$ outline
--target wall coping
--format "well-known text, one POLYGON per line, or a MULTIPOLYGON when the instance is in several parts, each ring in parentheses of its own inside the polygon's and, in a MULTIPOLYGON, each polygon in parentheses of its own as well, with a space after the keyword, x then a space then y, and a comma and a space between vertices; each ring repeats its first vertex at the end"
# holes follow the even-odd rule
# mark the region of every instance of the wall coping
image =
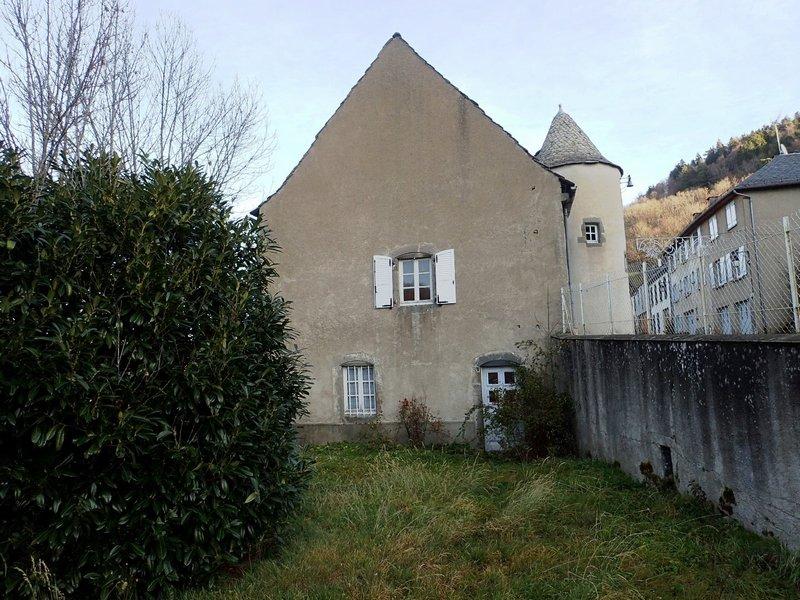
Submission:
POLYGON ((663 334, 590 334, 578 335, 558 333, 554 333, 550 336, 559 340, 635 341, 640 342, 669 343, 679 342, 684 343, 757 343, 800 345, 800 334, 770 334, 748 335, 717 335, 663 334))

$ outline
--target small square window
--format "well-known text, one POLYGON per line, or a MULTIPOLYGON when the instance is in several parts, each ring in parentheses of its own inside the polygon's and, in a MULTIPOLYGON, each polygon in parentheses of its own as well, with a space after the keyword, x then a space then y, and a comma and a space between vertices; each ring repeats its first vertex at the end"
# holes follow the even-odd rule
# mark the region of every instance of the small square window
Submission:
POLYGON ((498 384, 499 382, 499 374, 498 372, 490 371, 487 376, 488 376, 488 383, 491 384, 498 384))
POLYGON ((504 374, 504 383, 508 385, 514 385, 515 383, 515 373, 512 371, 506 371, 504 374))
POLYGON ((599 233, 599 224, 595 223, 584 223, 584 234, 585 240, 587 244, 598 244, 600 240, 599 233))

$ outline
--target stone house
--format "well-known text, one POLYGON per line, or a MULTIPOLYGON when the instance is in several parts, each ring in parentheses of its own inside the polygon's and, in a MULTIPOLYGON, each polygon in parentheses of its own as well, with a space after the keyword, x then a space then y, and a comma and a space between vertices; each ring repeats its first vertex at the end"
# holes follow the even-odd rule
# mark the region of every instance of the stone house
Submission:
MULTIPOLYGON (((304 440, 317 442, 358 438, 374 419, 397 424, 399 402, 408 397, 423 401, 442 420, 446 434, 453 437, 464 423, 467 439, 475 439, 479 422, 464 415, 474 406, 490 400, 492 390, 514 385, 514 366, 524 359, 523 342, 545 343, 561 325, 561 287, 595 273, 624 272, 624 233, 620 187, 622 169, 605 158, 572 119, 559 109, 542 148, 535 157, 395 34, 345 98, 280 188, 253 212, 271 229, 283 252, 278 256, 279 292, 293 303, 291 318, 312 377, 307 417, 298 425, 304 440)), ((616 304, 630 308, 627 292, 616 304)))

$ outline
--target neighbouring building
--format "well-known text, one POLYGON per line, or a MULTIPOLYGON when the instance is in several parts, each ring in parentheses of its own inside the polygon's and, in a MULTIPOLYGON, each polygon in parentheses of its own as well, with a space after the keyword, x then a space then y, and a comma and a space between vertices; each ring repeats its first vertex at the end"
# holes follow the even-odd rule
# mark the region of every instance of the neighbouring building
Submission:
MULTIPOLYGON (((798 312, 797 292, 793 287, 790 266, 793 260, 796 279, 800 246, 800 153, 778 154, 767 164, 727 192, 710 200, 707 208, 696 216, 674 241, 662 258, 667 268, 670 290, 672 322, 666 332, 724 334, 783 333, 796 331, 794 313, 798 312)), ((641 320, 653 323, 657 316, 653 313, 641 320)), ((636 304, 639 291, 635 291, 632 301, 636 304)))
MULTIPOLYGON (((620 184, 622 169, 605 158, 568 114, 559 109, 541 150, 535 157, 395 34, 342 102, 281 187, 254 212, 269 226, 282 249, 279 259, 279 292, 293 303, 291 318, 312 376, 307 415, 300 424, 301 435, 308 441, 355 439, 376 419, 397 424, 399 402, 408 397, 425 402, 453 436, 473 407, 491 401, 493 391, 514 385, 514 366, 524 358, 520 345, 527 341, 543 343, 561 326, 561 289, 571 282, 625 270, 625 245, 620 184)), ((473 439, 479 424, 473 416, 466 421, 467 436, 473 439)), ((621 313, 631 306, 626 293, 619 303, 621 313)))
POLYGON ((639 286, 632 297, 635 320, 635 333, 646 334, 663 334, 672 332, 672 301, 669 272, 666 266, 659 260, 657 265, 647 267, 645 273, 647 284, 639 286))

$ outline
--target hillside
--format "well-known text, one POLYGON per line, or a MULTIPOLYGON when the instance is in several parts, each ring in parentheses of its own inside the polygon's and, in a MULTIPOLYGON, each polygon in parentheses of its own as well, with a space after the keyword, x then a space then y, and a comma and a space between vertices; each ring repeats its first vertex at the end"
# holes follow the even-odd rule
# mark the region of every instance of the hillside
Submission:
MULTIPOLYGON (((731 139, 724 144, 720 141, 689 162, 679 161, 664 180, 648 188, 647 192, 625 208, 625 223, 628 246, 627 256, 630 261, 641 260, 641 256, 634 250, 636 237, 670 237, 679 233, 690 221, 694 213, 702 211, 707 204, 707 198, 722 193, 761 167, 778 152, 773 123, 731 139)), ((781 142, 789 152, 800 152, 800 111, 777 122, 781 142)))
POLYGON ((629 262, 639 262, 645 258, 636 251, 636 238, 645 237, 674 237, 692 220, 694 214, 702 211, 707 205, 707 199, 711 196, 716 196, 726 191, 738 182, 741 178, 724 178, 710 187, 700 187, 682 191, 664 198, 652 198, 642 197, 625 208, 624 216, 627 245, 626 256, 629 262))
MULTIPOLYGON (((767 124, 758 129, 737 137, 733 137, 724 145, 721 140, 688 163, 682 160, 677 163, 666 179, 649 188, 644 196, 648 198, 664 198, 682 191, 695 188, 712 186, 719 181, 728 177, 740 180, 757 170, 769 159, 779 153, 773 124, 767 124)), ((781 141, 789 152, 800 152, 800 111, 793 116, 784 118, 777 123, 781 141)))

